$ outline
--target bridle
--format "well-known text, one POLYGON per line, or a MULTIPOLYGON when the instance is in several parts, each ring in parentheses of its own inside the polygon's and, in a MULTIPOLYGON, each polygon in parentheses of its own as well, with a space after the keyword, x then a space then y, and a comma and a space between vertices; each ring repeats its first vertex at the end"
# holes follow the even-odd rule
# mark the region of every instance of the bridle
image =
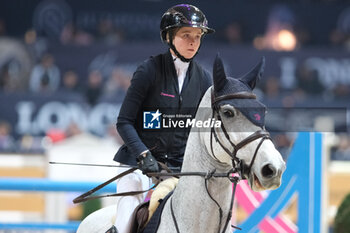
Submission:
POLYGON ((248 92, 239 92, 231 94, 223 95, 216 97, 213 90, 211 94, 212 110, 212 118, 214 118, 216 113, 217 120, 221 121, 221 129, 225 136, 225 137, 232 147, 232 152, 219 140, 216 132, 214 127, 211 127, 210 143, 212 155, 216 160, 220 162, 215 155, 213 148, 213 140, 212 142, 213 134, 216 141, 222 148, 232 159, 232 168, 238 171, 242 179, 246 179, 250 172, 258 152, 264 140, 269 139, 271 140, 269 133, 263 128, 255 132, 244 139, 237 144, 233 143, 222 121, 221 116, 219 112, 219 108, 218 103, 223 100, 234 99, 256 99, 256 95, 252 93, 248 92), (252 159, 248 167, 244 162, 244 161, 237 157, 237 153, 240 149, 261 137, 261 139, 255 151, 252 159))

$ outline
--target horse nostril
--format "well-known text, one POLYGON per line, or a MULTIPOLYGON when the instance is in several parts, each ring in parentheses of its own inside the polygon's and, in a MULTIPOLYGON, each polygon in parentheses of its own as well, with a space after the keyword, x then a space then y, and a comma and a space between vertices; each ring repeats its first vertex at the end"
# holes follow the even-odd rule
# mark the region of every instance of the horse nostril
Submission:
POLYGON ((271 177, 275 176, 276 172, 276 169, 270 164, 268 164, 264 166, 263 165, 262 172, 263 177, 267 178, 271 178, 271 177))

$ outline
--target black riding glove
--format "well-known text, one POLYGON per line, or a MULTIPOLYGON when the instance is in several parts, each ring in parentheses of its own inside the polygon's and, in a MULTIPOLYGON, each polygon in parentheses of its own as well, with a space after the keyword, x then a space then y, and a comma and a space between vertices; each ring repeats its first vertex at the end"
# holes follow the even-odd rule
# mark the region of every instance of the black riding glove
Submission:
POLYGON ((139 155, 137 159, 138 161, 138 166, 144 175, 145 174, 152 172, 159 172, 160 169, 156 160, 153 156, 150 151, 147 151, 145 155, 144 153, 140 155, 139 155))

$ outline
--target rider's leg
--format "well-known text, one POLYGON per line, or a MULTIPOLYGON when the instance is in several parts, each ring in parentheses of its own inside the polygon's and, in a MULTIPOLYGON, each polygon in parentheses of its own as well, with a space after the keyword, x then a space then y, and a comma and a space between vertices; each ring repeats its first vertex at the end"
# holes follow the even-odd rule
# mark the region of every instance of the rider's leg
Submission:
MULTIPOLYGON (((119 233, 129 233, 131 225, 131 217, 135 208, 145 199, 147 193, 143 193, 145 194, 141 194, 133 196, 118 197, 117 204, 117 213, 116 218, 115 225, 119 233)), ((147 176, 143 175, 140 170, 136 170, 136 171, 123 177, 117 181, 117 193, 133 191, 147 190, 151 184, 151 180, 147 176)), ((126 170, 125 169, 121 169, 119 172, 120 173, 126 170)))

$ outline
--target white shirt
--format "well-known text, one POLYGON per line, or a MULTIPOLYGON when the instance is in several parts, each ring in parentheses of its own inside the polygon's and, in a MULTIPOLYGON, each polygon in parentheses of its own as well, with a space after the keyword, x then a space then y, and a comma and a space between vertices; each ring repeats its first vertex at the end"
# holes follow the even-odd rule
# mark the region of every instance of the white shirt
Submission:
POLYGON ((178 77, 178 81, 179 93, 181 93, 181 92, 186 75, 189 66, 189 62, 184 62, 180 60, 180 59, 173 55, 172 55, 174 62, 176 72, 178 77))

